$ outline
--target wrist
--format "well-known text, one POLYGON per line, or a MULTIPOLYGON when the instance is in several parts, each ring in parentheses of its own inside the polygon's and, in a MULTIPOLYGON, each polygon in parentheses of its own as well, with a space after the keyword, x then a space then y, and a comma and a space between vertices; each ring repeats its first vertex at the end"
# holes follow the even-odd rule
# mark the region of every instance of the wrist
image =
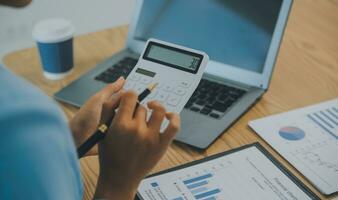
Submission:
POLYGON ((81 139, 78 128, 75 124, 74 126, 75 123, 74 122, 75 119, 74 118, 72 119, 68 122, 69 127, 73 137, 74 141, 74 142, 77 148, 80 145, 82 141, 82 137, 81 139))
POLYGON ((120 179, 118 176, 110 178, 106 176, 100 174, 98 180, 95 194, 95 198, 102 199, 109 199, 130 200, 134 200, 137 191, 138 183, 136 183, 128 182, 128 179, 120 179))

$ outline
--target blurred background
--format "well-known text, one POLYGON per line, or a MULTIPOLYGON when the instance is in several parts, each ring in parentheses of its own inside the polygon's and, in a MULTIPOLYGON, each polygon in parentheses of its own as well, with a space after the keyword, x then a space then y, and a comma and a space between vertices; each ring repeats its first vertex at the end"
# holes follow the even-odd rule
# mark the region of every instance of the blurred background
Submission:
POLYGON ((124 24, 128 24, 131 19, 131 16, 136 0, 101 0, 97 1, 89 0, 33 0, 31 4, 24 8, 11 8, 0 5, 0 61, 8 53, 17 50, 33 46, 35 41, 32 38, 32 31, 34 24, 40 20, 53 17, 62 17, 71 20, 76 28, 76 35, 92 32, 124 24))

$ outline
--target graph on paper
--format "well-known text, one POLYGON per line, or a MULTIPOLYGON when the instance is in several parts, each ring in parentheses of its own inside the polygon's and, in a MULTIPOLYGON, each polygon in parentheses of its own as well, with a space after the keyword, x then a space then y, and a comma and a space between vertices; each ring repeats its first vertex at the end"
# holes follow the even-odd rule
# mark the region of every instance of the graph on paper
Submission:
POLYGON ((335 138, 338 139, 338 105, 336 109, 336 107, 331 107, 324 110, 321 110, 317 112, 311 113, 307 115, 308 118, 325 132, 331 135, 335 138))
MULTIPOLYGON (((183 185, 184 185, 195 199, 200 200, 198 199, 209 200, 214 200, 218 199, 217 196, 221 191, 222 190, 218 188, 214 188, 209 184, 211 178, 212 180, 213 176, 210 172, 205 174, 201 175, 184 180, 182 180, 183 185)), ((158 183, 154 182, 155 183, 151 183, 152 187, 159 187, 158 183)), ((184 200, 184 197, 179 197, 172 199, 175 200, 184 200)), ((178 187, 179 182, 174 182, 174 186, 178 187)))
POLYGON ((300 172, 316 187, 324 194, 331 194, 338 191, 338 104, 338 99, 311 106, 276 115, 253 121, 249 123, 252 128, 287 160, 300 172))
POLYGON ((313 199, 305 192, 272 162, 259 150, 253 146, 224 156, 185 168, 148 178, 142 181, 138 190, 138 194, 145 200, 233 200, 245 200, 249 199, 254 200, 259 200, 264 199, 275 200, 313 199))
POLYGON ((301 129, 297 127, 288 126, 286 127, 282 127, 279 131, 279 135, 286 140, 294 141, 296 140, 300 140, 304 138, 305 136, 305 132, 301 129))
MULTIPOLYGON (((229 162, 225 164, 224 163, 211 167, 213 170, 194 171, 196 172, 191 174, 186 174, 183 176, 176 177, 178 178, 172 182, 173 186, 179 191, 185 190, 187 194, 181 194, 177 197, 171 198, 173 200, 183 200, 190 199, 203 200, 213 200, 220 199, 219 195, 221 192, 221 188, 218 187, 213 183, 215 178, 211 171, 215 173, 222 168, 224 171, 230 164, 229 162)), ((164 199, 170 199, 165 196, 168 196, 163 193, 163 188, 161 183, 155 181, 150 183, 151 189, 155 191, 158 195, 164 199)), ((158 198, 153 197, 157 200, 158 198)))

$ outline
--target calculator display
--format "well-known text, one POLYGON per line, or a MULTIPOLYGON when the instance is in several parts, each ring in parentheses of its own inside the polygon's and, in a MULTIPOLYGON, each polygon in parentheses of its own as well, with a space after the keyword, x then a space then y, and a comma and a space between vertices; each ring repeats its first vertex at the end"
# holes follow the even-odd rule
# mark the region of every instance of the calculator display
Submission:
POLYGON ((151 72, 151 71, 140 68, 137 68, 135 72, 146 76, 153 77, 157 74, 155 72, 151 72))
POLYGON ((203 55, 202 55, 181 49, 176 48, 157 43, 153 42, 149 42, 145 53, 144 54, 143 59, 147 60, 168 66, 185 71, 192 73, 197 73, 199 67, 203 58, 203 55))

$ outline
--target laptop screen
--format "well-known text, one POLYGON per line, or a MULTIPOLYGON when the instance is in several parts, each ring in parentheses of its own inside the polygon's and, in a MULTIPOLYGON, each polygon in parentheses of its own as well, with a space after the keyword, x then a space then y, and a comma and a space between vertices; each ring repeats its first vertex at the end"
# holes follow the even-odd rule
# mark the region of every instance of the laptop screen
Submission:
POLYGON ((208 54, 211 60, 223 63, 246 70, 258 73, 262 73, 272 37, 282 2, 282 0, 144 0, 134 35, 135 39, 147 41, 151 37, 204 51, 208 54))

